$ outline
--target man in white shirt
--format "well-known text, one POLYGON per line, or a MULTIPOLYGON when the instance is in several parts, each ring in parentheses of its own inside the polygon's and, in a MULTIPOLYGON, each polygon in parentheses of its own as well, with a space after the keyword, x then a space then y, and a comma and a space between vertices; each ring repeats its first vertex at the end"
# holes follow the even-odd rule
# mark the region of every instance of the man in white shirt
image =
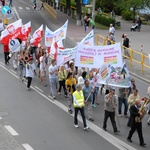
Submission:
POLYGON ((33 76, 34 78, 34 73, 36 76, 36 72, 35 69, 36 71, 35 64, 33 62, 33 57, 29 57, 28 61, 29 61, 26 66, 26 77, 28 81, 27 84, 27 89, 29 92, 32 80, 33 76))
POLYGON ((109 30, 109 34, 110 33, 114 35, 115 33, 115 27, 114 29, 113 24, 110 24, 109 30))
POLYGON ((56 60, 54 59, 53 58, 52 63, 49 67, 48 72, 49 70, 49 79, 51 88, 51 92, 50 92, 54 100, 55 98, 55 93, 56 81, 58 70, 57 71, 56 60))

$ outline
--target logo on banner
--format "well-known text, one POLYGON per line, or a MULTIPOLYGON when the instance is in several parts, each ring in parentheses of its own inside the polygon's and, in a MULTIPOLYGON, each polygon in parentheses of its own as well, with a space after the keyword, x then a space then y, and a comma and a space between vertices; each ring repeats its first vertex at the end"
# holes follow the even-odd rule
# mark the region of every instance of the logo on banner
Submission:
POLYGON ((117 64, 117 56, 110 56, 108 57, 104 57, 104 63, 117 64))
POLYGON ((94 57, 86 56, 81 56, 80 59, 80 63, 82 64, 86 64, 93 65, 94 63, 94 57))
POLYGON ((10 51, 15 52, 19 51, 21 46, 19 40, 17 39, 12 39, 14 40, 10 40, 9 45, 9 47, 10 51))
POLYGON ((38 36, 39 37, 41 37, 41 31, 39 29, 36 33, 38 36))
POLYGON ((9 25, 11 26, 7 27, 7 29, 10 35, 13 35, 15 32, 15 27, 13 25, 9 25))

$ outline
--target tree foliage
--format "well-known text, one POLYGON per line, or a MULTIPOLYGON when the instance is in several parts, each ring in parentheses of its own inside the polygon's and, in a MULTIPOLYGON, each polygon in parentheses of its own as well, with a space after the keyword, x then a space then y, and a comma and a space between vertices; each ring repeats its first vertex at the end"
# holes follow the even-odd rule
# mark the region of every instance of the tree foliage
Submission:
POLYGON ((140 10, 138 9, 150 8, 150 0, 96 0, 96 8, 101 7, 102 10, 108 12, 112 12, 110 11, 115 10, 116 14, 120 14, 121 12, 126 10, 130 10, 130 8, 132 8, 136 11, 140 10))

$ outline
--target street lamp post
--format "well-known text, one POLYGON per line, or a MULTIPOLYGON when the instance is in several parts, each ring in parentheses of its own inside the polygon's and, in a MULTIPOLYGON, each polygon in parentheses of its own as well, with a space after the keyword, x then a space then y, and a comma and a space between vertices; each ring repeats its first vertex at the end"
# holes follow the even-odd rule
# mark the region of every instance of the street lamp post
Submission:
POLYGON ((95 6, 96 0, 93 0, 92 5, 92 19, 94 22, 95 18, 95 6))

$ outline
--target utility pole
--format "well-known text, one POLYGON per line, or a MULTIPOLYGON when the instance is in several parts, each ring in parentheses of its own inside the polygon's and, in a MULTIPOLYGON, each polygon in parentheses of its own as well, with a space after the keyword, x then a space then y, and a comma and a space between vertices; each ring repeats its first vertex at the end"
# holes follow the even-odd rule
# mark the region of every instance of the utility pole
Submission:
POLYGON ((92 19, 94 22, 95 18, 95 6, 96 0, 93 0, 92 5, 92 19))

